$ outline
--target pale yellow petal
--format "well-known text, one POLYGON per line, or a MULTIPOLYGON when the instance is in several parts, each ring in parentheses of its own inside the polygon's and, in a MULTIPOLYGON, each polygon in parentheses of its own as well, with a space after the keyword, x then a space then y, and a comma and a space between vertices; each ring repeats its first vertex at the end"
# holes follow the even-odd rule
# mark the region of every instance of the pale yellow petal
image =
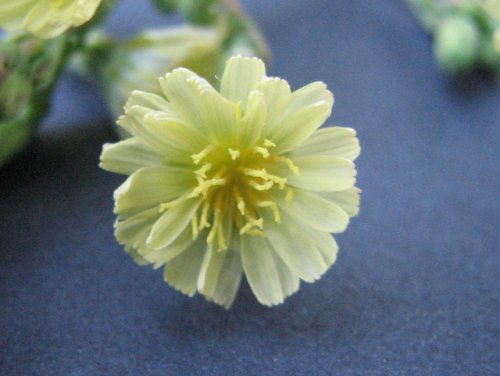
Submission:
POLYGON ((359 142, 356 136, 356 132, 353 128, 335 127, 329 127, 320 129, 314 132, 311 137, 291 152, 291 157, 297 157, 317 155, 327 155, 342 158, 353 161, 360 155, 360 147, 359 142))
POLYGON ((255 89, 259 91, 263 94, 267 110, 267 119, 265 127, 263 131, 264 138, 270 138, 271 135, 275 134, 276 130, 280 125, 280 121, 289 104, 291 97, 291 90, 289 85, 286 80, 274 77, 265 78, 265 79, 256 85, 255 89))
POLYGON ((357 187, 353 187, 348 189, 340 191, 332 192, 319 192, 318 194, 326 199, 331 201, 335 203, 339 206, 351 217, 358 215, 359 211, 360 198, 360 194, 361 190, 357 187))
POLYGON ((190 188, 195 180, 193 174, 186 170, 178 168, 162 166, 164 167, 147 167, 139 169, 134 173, 116 190, 114 195, 115 203, 114 213, 122 216, 136 213, 143 210, 158 206, 159 204, 171 201, 185 194, 190 188))
POLYGON ((158 249, 149 248, 145 248, 141 250, 141 255, 144 259, 150 263, 154 264, 154 268, 156 269, 167 263, 171 260, 176 257, 184 251, 191 246, 194 241, 191 228, 188 226, 171 244, 166 247, 158 249))
POLYGON ((310 228, 304 228, 304 230, 315 245, 316 249, 318 249, 328 267, 329 267, 336 261, 338 250, 338 246, 333 236, 329 233, 316 230, 310 228))
POLYGON ((224 263, 227 252, 227 250, 221 251, 217 251, 210 245, 206 250, 203 262, 201 266, 200 272, 198 277, 197 286, 198 291, 202 294, 208 298, 212 297, 214 295, 217 285, 218 280, 224 263))
POLYGON ((275 133, 270 136, 270 139, 277 144, 276 152, 280 153, 284 153, 294 149, 300 145, 310 137, 325 121, 330 116, 333 103, 333 95, 325 88, 322 92, 323 96, 311 94, 311 98, 303 99, 301 95, 298 99, 293 97, 299 91, 292 93, 292 98, 286 112, 280 122, 279 126, 276 127, 275 133), (316 101, 308 100, 318 97, 316 101))
POLYGON ((261 137, 263 129, 266 123, 267 113, 264 95, 259 91, 254 90, 250 93, 244 115, 238 125, 238 139, 237 146, 243 149, 248 148, 255 145, 255 144, 261 137))
POLYGON ((332 232, 336 233, 345 231, 349 221, 349 217, 343 209, 334 203, 313 193, 311 193, 297 189, 293 191, 293 199, 288 203, 284 194, 276 194, 274 195, 280 207, 284 212, 288 213, 290 217, 295 218, 305 226, 309 226, 317 230, 327 232, 332 232))
POLYGON ((126 218, 119 218, 116 220, 114 225, 115 229, 115 236, 119 243, 122 244, 139 249, 144 248, 146 240, 152 227, 160 215, 159 211, 156 209, 148 209, 126 218))
POLYGON ((137 264, 142 266, 147 265, 150 263, 142 257, 139 253, 138 249, 132 246, 126 245, 124 247, 125 252, 129 254, 134 260, 137 264))
POLYGON ((201 90, 206 91, 215 91, 206 80, 204 80, 192 72, 184 68, 178 68, 160 78, 159 82, 163 92, 175 110, 183 120, 191 126, 196 127, 201 134, 208 135, 208 130, 205 124, 205 120, 203 117, 203 111, 201 97, 201 90))
POLYGON ((34 0, 22 0, 12 1, 2 0, 0 3, 0 26, 10 31, 16 31, 21 29, 23 25, 24 18, 34 4, 34 0))
POLYGON ((234 246, 230 246, 226 252, 223 264, 217 281, 217 285, 212 296, 205 298, 223 306, 227 309, 229 309, 233 303, 240 284, 242 273, 242 266, 239 249, 234 246))
POLYGON ((156 128, 147 124, 144 119, 149 112, 138 106, 133 106, 126 115, 120 117, 117 122, 122 127, 135 138, 139 139, 155 152, 165 157, 165 160, 174 163, 190 165, 191 161, 189 151, 182 150, 177 147, 172 147, 172 144, 167 139, 159 137, 159 135, 156 128))
POLYGON ((201 112, 205 126, 208 130, 208 136, 212 142, 229 146, 235 146, 237 139, 237 117, 236 106, 227 100, 215 91, 211 90, 210 91, 206 91, 200 95, 201 112))
POLYGON ((197 290, 197 281, 206 250, 206 244, 200 237, 194 242, 185 250, 176 257, 169 261, 164 270, 164 280, 176 289, 189 296, 193 296, 197 290))
POLYGON ((169 209, 161 215, 161 217, 156 221, 147 240, 147 245, 153 248, 157 249, 165 247, 169 245, 178 237, 191 221, 194 214, 202 201, 198 198, 188 199, 169 209))
POLYGON ((116 173, 129 175, 143 167, 161 166, 165 160, 165 158, 150 148, 143 142, 136 138, 132 138, 113 144, 105 144, 101 153, 99 166, 105 170, 116 173))
POLYGON ((266 71, 264 63, 259 58, 237 56, 231 58, 227 61, 221 81, 221 94, 227 99, 236 103, 240 102, 243 109, 246 107, 246 102, 249 95, 256 85, 266 77, 266 71))
MULTIPOLYGON (((163 97, 157 94, 147 92, 139 90, 134 90, 131 94, 124 107, 126 111, 131 107, 136 105, 144 107, 149 109, 153 111, 161 111, 169 115, 173 118, 175 118, 176 114, 175 110, 171 104, 163 97)), ((178 115, 176 120, 180 121, 178 115)))
POLYGON ((246 277, 254 293, 261 304, 271 306, 283 303, 285 297, 296 291, 299 285, 299 278, 293 274, 287 266, 275 255, 275 251, 266 238, 245 235, 241 237, 241 255, 243 268, 246 277))
POLYGON ((306 190, 319 192, 326 191, 341 191, 352 187, 355 183, 356 170, 354 163, 348 160, 335 157, 325 156, 312 156, 308 157, 303 157, 292 160, 298 168, 300 172, 299 176, 287 171, 283 165, 280 170, 283 174, 287 174, 287 184, 294 187, 306 190))
POLYGON ((265 224, 265 235, 267 236, 272 247, 281 259, 292 271, 295 274, 306 282, 311 282, 317 279, 326 271, 327 267, 321 254, 316 248, 312 240, 308 237, 306 233, 297 226, 292 219, 282 214, 282 224, 275 223, 274 218, 266 213, 264 216, 265 224))

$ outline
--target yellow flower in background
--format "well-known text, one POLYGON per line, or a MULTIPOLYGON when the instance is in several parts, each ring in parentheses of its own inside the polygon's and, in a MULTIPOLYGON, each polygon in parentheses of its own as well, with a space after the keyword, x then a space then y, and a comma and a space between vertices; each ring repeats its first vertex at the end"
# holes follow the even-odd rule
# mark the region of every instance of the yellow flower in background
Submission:
POLYGON ((46 39, 53 38, 61 34, 71 27, 79 26, 91 19, 102 0, 0 0, 0 26, 10 31, 26 30, 38 37, 46 39))
POLYGON ((318 129, 331 114, 333 96, 322 82, 314 82, 292 93, 286 80, 266 76, 264 63, 256 58, 233 57, 227 63, 221 79, 220 94, 206 81, 187 69, 178 68, 160 79, 162 95, 138 91, 133 92, 118 123, 133 136, 118 143, 105 145, 101 157, 101 167, 109 171, 131 176, 115 191, 115 237, 139 263, 152 264, 157 268, 166 265, 164 275, 166 282, 189 296, 199 292, 207 299, 228 308, 232 306, 243 272, 260 303, 274 306, 299 289, 299 280, 314 282, 335 262, 338 247, 330 233, 344 232, 351 217, 358 213, 359 189, 355 187, 355 160, 360 150, 355 131, 349 128, 334 127, 318 129))

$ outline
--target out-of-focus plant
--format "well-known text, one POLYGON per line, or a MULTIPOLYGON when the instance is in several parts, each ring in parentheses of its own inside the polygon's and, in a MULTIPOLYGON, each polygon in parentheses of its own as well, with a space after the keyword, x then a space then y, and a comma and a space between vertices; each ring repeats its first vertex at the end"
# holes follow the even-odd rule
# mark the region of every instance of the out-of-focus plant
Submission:
POLYGON ((445 73, 456 76, 469 73, 476 69, 480 69, 500 74, 500 48, 498 40, 500 32, 500 0, 408 0, 424 26, 434 39, 434 52, 437 63, 445 73))
POLYGON ((69 55, 78 43, 79 35, 72 33, 68 33, 58 38, 50 40, 37 39, 29 34, 23 33, 9 36, 0 42, 0 166, 22 149, 29 141, 40 120, 46 113, 49 107, 50 97, 58 77, 69 55))
POLYGON ((48 111, 53 90, 71 55, 82 47, 82 42, 87 31, 94 25, 99 23, 107 12, 114 4, 114 0, 88 0, 76 3, 69 1, 52 2, 48 8, 41 7, 36 1, 18 1, 14 0, 0 4, 0 26, 14 31, 0 36, 0 167, 12 158, 27 145, 38 125, 48 111), (33 15, 41 16, 38 20, 33 15))

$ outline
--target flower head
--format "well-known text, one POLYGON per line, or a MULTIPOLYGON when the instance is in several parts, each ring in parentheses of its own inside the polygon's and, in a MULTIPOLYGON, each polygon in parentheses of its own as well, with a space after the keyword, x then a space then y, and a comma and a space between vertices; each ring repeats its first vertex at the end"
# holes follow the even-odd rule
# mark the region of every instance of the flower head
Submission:
POLYGON ((53 38, 61 34, 71 27, 79 26, 91 19, 102 0, 2 0, 0 3, 0 26, 10 31, 26 30, 38 37, 46 39, 53 38))
POLYGON ((298 290, 300 280, 311 282, 319 278, 334 262, 338 248, 330 233, 344 231, 350 218, 358 213, 359 191, 354 185, 356 172, 353 161, 359 154, 359 144, 353 129, 337 127, 318 129, 332 112, 333 96, 323 83, 315 82, 293 92, 285 80, 266 76, 264 63, 256 58, 233 57, 227 63, 221 79, 220 94, 206 81, 187 69, 179 68, 159 79, 162 96, 139 91, 133 92, 118 123, 133 136, 129 139, 105 147, 101 156, 101 168, 130 176, 115 192, 116 238, 137 261, 159 267, 166 264, 164 275, 166 281, 180 291, 191 296, 198 292, 215 303, 231 307, 243 272, 259 302, 266 305, 276 305, 298 290))

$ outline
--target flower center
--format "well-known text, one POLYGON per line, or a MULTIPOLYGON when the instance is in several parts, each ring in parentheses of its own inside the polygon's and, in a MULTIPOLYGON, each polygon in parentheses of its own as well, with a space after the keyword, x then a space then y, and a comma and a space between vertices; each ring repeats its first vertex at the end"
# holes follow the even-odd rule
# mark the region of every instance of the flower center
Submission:
MULTIPOLYGON (((293 173, 298 174, 298 169, 291 160, 285 157, 273 155, 272 148, 276 145, 267 139, 260 144, 246 150, 237 150, 227 147, 210 144, 198 153, 191 156, 194 164, 198 167, 194 172, 197 184, 189 194, 181 199, 200 197, 204 200, 192 219, 192 226, 193 238, 197 237, 201 231, 208 228, 207 243, 219 250, 228 249, 228 240, 231 236, 233 229, 238 229, 240 234, 263 236, 264 219, 259 213, 259 209, 270 210, 276 224, 281 222, 280 212, 270 193, 273 189, 283 190, 287 189, 287 197, 291 200, 292 190, 286 188, 286 178, 269 173, 268 170, 273 164, 284 162, 293 173)), ((170 207, 172 203, 162 204, 162 210, 170 207)))

